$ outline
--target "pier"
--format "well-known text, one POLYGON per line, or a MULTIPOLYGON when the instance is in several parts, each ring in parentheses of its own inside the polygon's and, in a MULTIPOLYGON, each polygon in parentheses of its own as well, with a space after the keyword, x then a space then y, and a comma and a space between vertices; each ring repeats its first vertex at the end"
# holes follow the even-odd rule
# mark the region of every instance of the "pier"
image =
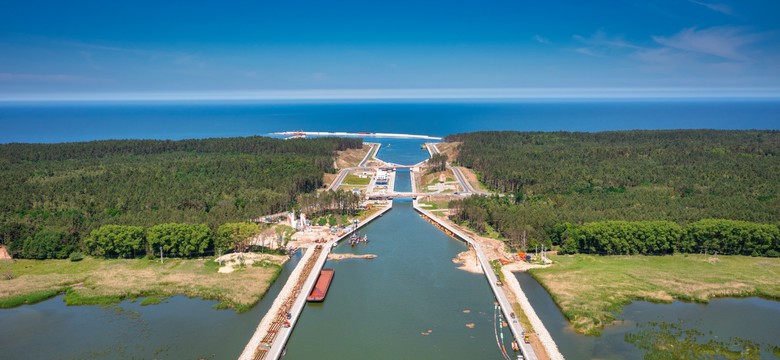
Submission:
MULTIPOLYGON (((459 238, 467 243, 475 249, 481 267, 497 300, 516 342, 519 346, 524 359, 537 360, 538 356, 530 344, 523 342, 525 331, 517 318, 512 316, 513 312, 511 304, 508 299, 502 288, 497 285, 498 279, 491 266, 487 257, 481 248, 480 244, 464 233, 439 219, 428 211, 421 208, 418 204, 417 200, 413 200, 414 208, 420 213, 429 221, 451 236, 459 238)), ((551 359, 562 360, 563 358, 549 334, 540 321, 532 321, 536 331, 539 335, 546 350, 551 359)), ((538 318, 525 297, 522 293, 517 294, 518 300, 530 319, 538 320, 538 318)))
MULTIPOLYGON (((350 231, 342 236, 327 243, 308 248, 300 262, 290 275, 287 282, 269 310, 262 319, 238 360, 252 360, 277 359, 282 356, 285 346, 306 303, 307 297, 312 290, 334 244, 350 237, 350 231)), ((357 224, 355 230, 369 223, 392 209, 392 201, 387 206, 357 224)))

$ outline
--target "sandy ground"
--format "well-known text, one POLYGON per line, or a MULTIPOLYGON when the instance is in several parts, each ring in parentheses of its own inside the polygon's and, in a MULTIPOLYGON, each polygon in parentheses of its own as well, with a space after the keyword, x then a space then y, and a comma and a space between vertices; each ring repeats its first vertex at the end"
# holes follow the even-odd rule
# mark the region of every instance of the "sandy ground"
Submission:
POLYGON ((314 244, 325 243, 338 237, 338 233, 334 234, 330 232, 330 228, 327 226, 309 226, 303 231, 296 232, 291 239, 287 246, 304 247, 308 247, 314 244))
POLYGON ((215 261, 223 265, 218 270, 219 273, 230 273, 242 266, 252 266, 255 262, 260 262, 264 260, 272 262, 280 265, 287 261, 288 257, 280 255, 249 253, 232 253, 221 256, 215 260, 215 261))
POLYGON ((456 264, 460 264, 458 269, 473 273, 482 274, 484 273, 477 259, 476 251, 472 247, 468 250, 460 253, 451 261, 456 264))
POLYGON ((351 149, 337 152, 337 156, 335 164, 338 169, 342 169, 357 166, 362 160, 368 152, 372 146, 364 143, 363 147, 360 149, 351 149))
POLYGON ((5 247, 1 246, 0 247, 0 260, 12 260, 12 258, 11 256, 5 247))
POLYGON ((468 235, 480 244, 485 254, 490 260, 501 259, 512 259, 514 255, 511 253, 506 251, 504 242, 498 240, 480 236, 471 230, 456 224, 445 217, 445 221, 468 235))
POLYGON ((373 259, 378 257, 377 255, 373 254, 361 254, 363 255, 355 254, 329 254, 328 257, 329 260, 333 260, 335 261, 347 259, 373 259))
POLYGON ((440 153, 447 155, 450 161, 457 159, 459 149, 457 148, 462 142, 446 142, 442 143, 438 143, 436 146, 440 153))

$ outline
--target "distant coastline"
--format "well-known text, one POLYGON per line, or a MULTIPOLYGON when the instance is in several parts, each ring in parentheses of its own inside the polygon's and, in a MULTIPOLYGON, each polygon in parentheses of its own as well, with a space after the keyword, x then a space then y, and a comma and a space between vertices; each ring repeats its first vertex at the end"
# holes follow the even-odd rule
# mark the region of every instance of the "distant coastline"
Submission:
POLYGON ((351 137, 366 137, 389 138, 421 139, 428 140, 441 140, 443 138, 424 135, 389 133, 359 132, 355 133, 345 132, 317 132, 295 131, 287 131, 285 132, 274 132, 273 135, 296 136, 328 136, 351 137))

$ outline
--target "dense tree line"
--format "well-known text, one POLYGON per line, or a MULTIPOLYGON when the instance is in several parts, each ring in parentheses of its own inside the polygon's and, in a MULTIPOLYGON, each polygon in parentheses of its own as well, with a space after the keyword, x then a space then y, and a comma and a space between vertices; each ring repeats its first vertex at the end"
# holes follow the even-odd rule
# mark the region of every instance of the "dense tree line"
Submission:
POLYGON ((479 197, 473 197, 460 201, 454 202, 450 205, 456 212, 454 219, 471 227, 484 234, 490 230, 497 231, 507 239, 511 247, 517 250, 522 250, 522 234, 532 237, 527 244, 532 248, 539 243, 551 248, 557 245, 561 252, 570 254, 581 253, 607 255, 664 255, 676 252, 685 253, 715 253, 728 255, 765 256, 780 257, 780 225, 720 219, 705 219, 683 225, 668 221, 612 221, 590 222, 579 225, 566 222, 551 225, 543 229, 541 234, 534 232, 534 228, 516 220, 526 214, 516 206, 496 206, 497 198, 479 197))
POLYGON ((115 257, 130 258, 143 253, 149 250, 145 238, 145 231, 143 227, 137 226, 105 225, 92 231, 89 236, 85 238, 84 243, 85 250, 92 255, 102 257, 115 257))
POLYGON ((428 173, 440 172, 445 170, 447 165, 448 157, 446 154, 436 153, 431 156, 427 161, 428 167, 428 173))
POLYGON ((66 258, 74 251, 78 248, 78 238, 72 234, 52 229, 44 229, 34 233, 27 237, 21 245, 21 256, 26 258, 35 259, 62 259, 66 258))
POLYGON ((682 250, 679 245, 684 233, 683 227, 675 223, 666 221, 642 221, 638 222, 616 221, 587 223, 581 226, 567 226, 566 230, 562 235, 563 240, 561 248, 563 253, 582 253, 612 255, 661 255, 670 254, 677 250, 682 250))
POLYGON ((210 228, 204 224, 193 224, 167 223, 153 226, 148 229, 146 238, 150 253, 160 248, 166 254, 184 257, 203 254, 210 246, 212 241, 212 233, 210 228))
POLYGON ((589 223, 579 226, 570 226, 560 235, 563 240, 561 248, 565 253, 582 253, 612 255, 622 255, 643 254, 659 255, 670 254, 674 252, 756 256, 780 256, 780 228, 774 225, 719 219, 704 219, 682 227, 675 223, 663 221, 649 222, 636 222, 614 221, 589 223))
POLYGON ((249 245, 247 240, 261 232, 261 227, 255 223, 245 222, 236 222, 221 225, 213 236, 211 229, 204 224, 193 224, 169 223, 156 225, 145 229, 139 226, 105 225, 92 231, 84 241, 84 249, 88 254, 99 257, 114 258, 131 258, 146 255, 157 256, 161 248, 165 256, 189 257, 202 255, 213 251, 217 252, 232 251, 246 251, 249 245))
POLYGON ((754 256, 768 255, 776 257, 780 255, 780 225, 760 224, 742 221, 704 219, 688 225, 684 236, 681 240, 680 250, 687 252, 700 252, 747 255, 754 256))
MULTIPOLYGON (((771 224, 780 223, 780 131, 738 131, 682 130, 678 131, 625 131, 598 133, 573 133, 487 132, 452 135, 446 140, 461 141, 457 162, 475 170, 483 182, 503 196, 475 197, 454 202, 449 206, 455 210, 454 220, 466 223, 482 233, 496 233, 509 239, 510 245, 518 249, 524 234, 533 243, 560 244, 562 231, 569 224, 584 224, 611 221, 649 222, 662 221, 680 224, 684 228, 702 219, 717 218, 771 224)), ((705 249, 694 248, 704 240, 696 239, 693 248, 680 248, 681 251, 699 252, 705 249)), ((728 253, 752 255, 753 251, 729 249, 728 253)), ((757 254, 765 254, 767 250, 756 249, 757 254)), ((643 253, 641 248, 628 251, 643 253)))
POLYGON ((301 211, 312 218, 330 212, 334 212, 343 215, 349 214, 353 215, 357 213, 362 199, 362 195, 339 189, 334 191, 327 191, 316 193, 306 193, 298 195, 297 203, 301 211))
MULTIPOLYGON (((298 194, 313 191, 322 186, 322 173, 333 172, 334 151, 362 147, 362 139, 321 138, 285 140, 259 137, 171 141, 153 140, 119 140, 56 144, 0 144, 0 244, 6 244, 16 256, 40 258, 37 254, 46 253, 46 257, 68 257, 45 251, 46 245, 34 252, 32 244, 55 244, 53 234, 58 234, 59 242, 74 250, 81 248, 90 232, 104 225, 140 226, 147 227, 167 223, 192 223, 205 224, 214 232, 220 224, 245 220, 263 214, 279 212, 292 208, 298 194), (30 251, 22 251, 27 238, 41 240, 31 242, 30 251)), ((182 248, 174 246, 172 251, 187 252, 192 248, 199 249, 199 244, 191 244, 182 248)), ((112 249, 109 256, 127 256, 126 250, 112 249)), ((94 241, 110 241, 99 237, 94 241)))
POLYGON ((483 183, 493 190, 511 196, 521 202, 538 202, 547 204, 566 221, 574 223, 610 220, 665 220, 683 223, 706 218, 721 218, 769 223, 780 222, 780 131, 665 130, 661 131, 621 131, 594 133, 548 132, 480 132, 448 136, 447 141, 461 141, 456 162, 476 171, 483 183))
POLYGON ((222 225, 218 228, 215 240, 215 249, 219 251, 235 250, 239 252, 245 252, 249 247, 248 239, 260 233, 261 229, 260 226, 254 223, 242 222, 238 222, 236 223, 227 223, 222 225))

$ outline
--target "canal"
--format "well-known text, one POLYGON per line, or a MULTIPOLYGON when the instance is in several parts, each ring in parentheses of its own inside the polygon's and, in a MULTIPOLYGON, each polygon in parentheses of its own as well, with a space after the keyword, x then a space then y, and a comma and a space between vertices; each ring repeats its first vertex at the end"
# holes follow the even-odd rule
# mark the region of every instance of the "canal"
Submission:
POLYGON ((494 298, 484 276, 458 270, 450 260, 467 248, 462 242, 449 237, 422 219, 413 208, 411 201, 396 200, 392 211, 360 230, 369 237, 369 244, 352 247, 344 243, 333 249, 335 253, 377 254, 376 259, 353 259, 327 262, 326 267, 335 269, 335 276, 325 303, 307 305, 288 343, 287 359, 333 358, 338 359, 501 359, 495 338, 493 318, 494 298))
MULTIPOLYGON (((307 304, 288 343, 286 359, 502 359, 496 342, 493 295, 484 276, 458 270, 450 260, 467 248, 462 242, 449 237, 425 221, 413 210, 411 200, 396 200, 392 210, 359 231, 369 237, 369 243, 351 247, 345 243, 333 249, 335 253, 376 254, 378 258, 329 261, 325 266, 337 270, 327 298, 322 304, 307 304)), ((85 358, 185 358, 230 359, 238 356, 300 258, 298 254, 283 267, 282 273, 259 305, 245 313, 212 309, 216 302, 175 296, 157 305, 141 307, 138 302, 126 301, 113 306, 65 306, 60 297, 40 303, 0 311, 0 357, 12 359, 85 358)), ((779 346, 780 302, 757 299, 714 299, 707 305, 685 303, 659 304, 636 302, 624 308, 620 322, 604 330, 601 338, 575 334, 546 291, 529 274, 519 273, 517 277, 530 302, 565 356, 570 359, 641 359, 649 354, 627 340, 627 335, 652 342, 672 333, 671 341, 679 341, 691 328, 701 333, 695 340, 701 344, 746 340, 759 344, 761 358, 773 358, 772 346, 779 346), (671 324, 672 332, 659 332, 656 324, 671 324)), ((420 149, 421 141, 403 140, 384 141, 379 158, 399 164, 414 164, 428 157, 427 151, 420 149)), ((409 169, 399 169, 396 174, 395 191, 411 191, 409 169)))

